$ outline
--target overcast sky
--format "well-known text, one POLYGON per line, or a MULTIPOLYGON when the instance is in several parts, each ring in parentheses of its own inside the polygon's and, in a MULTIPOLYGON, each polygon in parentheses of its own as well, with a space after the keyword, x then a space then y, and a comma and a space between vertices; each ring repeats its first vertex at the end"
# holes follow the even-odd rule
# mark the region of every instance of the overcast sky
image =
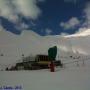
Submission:
POLYGON ((23 30, 32 30, 39 34, 43 36, 48 35, 61 35, 77 33, 78 32, 87 29, 85 28, 90 28, 90 4, 89 0, 0 0, 0 30, 6 30, 12 32, 10 33, 18 34, 18 35, 22 33, 23 30))

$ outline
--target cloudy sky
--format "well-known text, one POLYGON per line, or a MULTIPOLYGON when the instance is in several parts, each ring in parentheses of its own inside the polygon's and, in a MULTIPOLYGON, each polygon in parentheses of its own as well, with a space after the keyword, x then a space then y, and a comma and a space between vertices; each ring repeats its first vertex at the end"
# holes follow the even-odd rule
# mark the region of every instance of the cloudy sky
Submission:
POLYGON ((88 28, 90 28, 90 4, 89 0, 0 0, 0 30, 5 30, 17 35, 21 34, 23 30, 32 30, 40 35, 44 36, 47 35, 60 35, 71 34, 75 33, 80 32, 88 28))

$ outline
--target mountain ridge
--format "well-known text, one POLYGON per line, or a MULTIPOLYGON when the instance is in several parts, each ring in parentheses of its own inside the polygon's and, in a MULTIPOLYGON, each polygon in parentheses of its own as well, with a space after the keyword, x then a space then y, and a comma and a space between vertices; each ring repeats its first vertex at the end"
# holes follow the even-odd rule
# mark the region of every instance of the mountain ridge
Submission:
POLYGON ((0 54, 3 54, 3 56, 0 56, 1 57, 0 62, 1 63, 5 63, 7 64, 15 62, 15 61, 20 59, 22 58, 22 54, 25 54, 23 55, 28 56, 32 54, 34 55, 39 54, 48 54, 48 49, 53 46, 57 46, 58 50, 58 55, 63 56, 61 55, 65 55, 69 53, 72 55, 73 54, 77 54, 78 51, 78 54, 89 55, 90 55, 90 49, 89 51, 90 45, 89 47, 90 41, 89 36, 82 37, 78 38, 80 37, 75 38, 77 37, 69 38, 64 37, 57 35, 59 36, 41 36, 32 31, 23 31, 21 35, 15 35, 7 31, 2 31, 1 29, 0 34, 0 54))

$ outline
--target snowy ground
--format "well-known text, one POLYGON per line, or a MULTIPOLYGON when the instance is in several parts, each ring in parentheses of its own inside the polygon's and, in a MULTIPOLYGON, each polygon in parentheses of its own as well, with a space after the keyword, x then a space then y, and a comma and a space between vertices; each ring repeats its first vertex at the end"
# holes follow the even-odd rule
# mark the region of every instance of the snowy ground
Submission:
MULTIPOLYGON (((20 86, 23 88, 21 89, 15 89, 18 90, 90 90, 90 61, 86 61, 84 67, 81 63, 80 66, 72 65, 68 65, 70 64, 66 65, 66 67, 64 69, 56 68, 55 72, 51 72, 47 69, 48 70, 42 70, 26 71, 0 71, 0 87, 7 86, 15 87, 16 86, 20 86)), ((6 89, 9 90, 16 90, 14 89, 6 89)), ((5 89, 0 89, 1 90, 7 90, 5 89)))

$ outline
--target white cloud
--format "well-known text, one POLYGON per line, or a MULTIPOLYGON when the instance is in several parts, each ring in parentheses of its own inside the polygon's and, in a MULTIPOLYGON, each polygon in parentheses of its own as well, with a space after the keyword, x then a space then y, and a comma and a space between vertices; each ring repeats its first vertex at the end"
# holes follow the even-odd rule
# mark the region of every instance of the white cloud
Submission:
MULTIPOLYGON (((20 17, 18 16, 19 14, 26 17, 27 18, 33 19, 34 20, 38 18, 41 14, 41 10, 40 9, 37 5, 37 2, 41 2, 42 1, 43 2, 45 0, 39 0, 41 1, 35 0, 0 0, 0 16, 4 17, 13 22, 16 26, 16 28, 24 30, 22 29, 24 29, 28 28, 28 24, 27 26, 24 22, 22 22, 20 17)), ((2 25, 1 27, 3 27, 2 25)))
POLYGON ((88 29, 84 27, 83 28, 79 28, 79 30, 75 33, 81 33, 85 31, 86 30, 88 29))
POLYGON ((46 35, 50 35, 52 32, 52 30, 48 28, 45 30, 46 34, 46 35))
POLYGON ((37 4, 37 0, 13 0, 14 5, 16 6, 16 10, 20 12, 22 14, 27 17, 29 17, 33 19, 36 19, 41 13, 41 11, 36 4, 37 4))
POLYGON ((73 17, 68 20, 70 21, 65 22, 61 22, 60 25, 62 27, 66 30, 71 28, 75 28, 76 26, 80 24, 80 21, 75 17, 73 17))
MULTIPOLYGON (((85 19, 83 23, 76 33, 81 33, 86 32, 89 28, 90 30, 90 2, 86 3, 86 5, 83 11, 84 13, 84 19, 85 19)), ((82 19, 83 19, 83 18, 82 17, 82 19)))
POLYGON ((14 12, 14 9, 12 5, 10 0, 0 0, 0 16, 6 17, 7 18, 11 20, 11 19, 15 19, 16 15, 14 12))
POLYGON ((29 26, 27 24, 23 23, 21 25, 22 28, 28 28, 29 26))
POLYGON ((90 2, 87 2, 84 9, 83 8, 84 18, 83 15, 81 16, 82 20, 83 20, 85 21, 81 24, 80 20, 79 20, 75 17, 70 18, 69 20, 65 22, 61 22, 60 25, 60 26, 64 28, 65 30, 69 29, 73 28, 72 29, 79 25, 81 26, 76 33, 80 33, 90 28, 90 2))
POLYGON ((2 16, 6 18, 16 22, 17 20, 18 22, 19 16, 18 18, 18 14, 21 14, 32 19, 37 19, 38 17, 41 13, 41 11, 37 5, 37 0, 0 0, 0 16, 2 16))
POLYGON ((90 2, 87 2, 84 9, 83 10, 84 16, 82 15, 81 17, 84 22, 81 24, 80 20, 79 20, 75 17, 70 18, 67 22, 61 22, 60 25, 62 27, 66 30, 71 28, 75 28, 78 24, 79 25, 81 26, 76 33, 80 33, 87 30, 88 29, 90 29, 90 2))
POLYGON ((86 5, 86 6, 83 12, 84 12, 85 16, 85 21, 83 25, 89 27, 90 29, 90 3, 89 1, 86 5))
POLYGON ((21 30, 25 30, 29 28, 29 25, 25 24, 27 23, 21 22, 17 24, 16 23, 16 28, 20 29, 21 30))
POLYGON ((63 32, 59 35, 63 36, 70 35, 67 33, 63 33, 63 32))

